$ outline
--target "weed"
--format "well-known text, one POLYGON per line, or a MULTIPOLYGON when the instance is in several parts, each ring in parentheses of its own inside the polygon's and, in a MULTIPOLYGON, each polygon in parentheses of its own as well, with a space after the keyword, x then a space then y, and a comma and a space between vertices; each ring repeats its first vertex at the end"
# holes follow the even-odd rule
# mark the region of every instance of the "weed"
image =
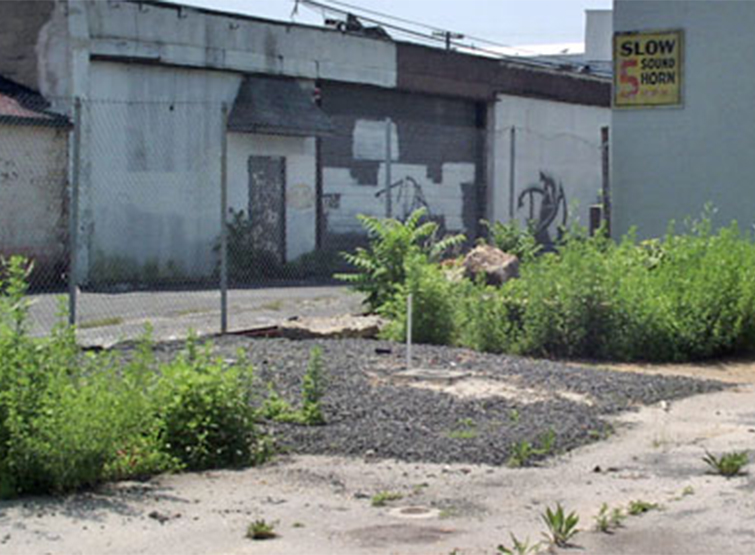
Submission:
POLYGON ((258 519, 250 524, 247 529, 246 537, 253 540, 264 540, 273 539, 279 535, 275 532, 275 527, 276 523, 269 523, 263 519, 258 519))
POLYGON ((527 440, 522 440, 511 445, 511 453, 507 462, 508 466, 512 468, 517 468, 528 465, 532 458, 548 455, 552 453, 555 446, 556 437, 552 429, 539 437, 539 447, 535 447, 532 443, 527 440))
POLYGON ((374 507, 382 507, 391 501, 395 501, 403 499, 403 494, 398 492, 386 491, 382 491, 375 494, 371 499, 371 505, 374 507))
POLYGON ((606 533, 612 533, 613 530, 622 526, 622 523, 626 516, 621 508, 616 507, 611 510, 607 503, 603 503, 597 516, 594 517, 596 522, 596 529, 601 532, 606 533))
POLYGON ((726 453, 718 457, 706 450, 706 456, 702 459, 714 472, 728 478, 738 475, 742 472, 743 467, 749 463, 749 457, 747 451, 726 453))
POLYGON ((298 522, 294 522, 292 525, 293 528, 304 528, 305 526, 305 524, 297 521, 298 522))
POLYGON ((542 247, 537 241, 531 227, 521 229, 517 220, 507 223, 497 222, 491 223, 483 220, 481 223, 487 228, 489 242, 494 246, 507 253, 515 255, 524 263, 534 260, 535 256, 539 253, 542 247))
POLYGON ((27 267, 22 258, 12 258, 0 272, 0 497, 11 497, 28 493, 60 493, 97 484, 103 480, 147 477, 158 472, 253 464, 270 454, 269 445, 254 427, 255 409, 250 405, 252 369, 241 355, 238 363, 229 364, 210 355, 211 345, 200 348, 194 336, 187 343, 186 351, 168 363, 155 360, 149 329, 127 362, 113 352, 85 353, 77 346, 74 328, 60 322, 47 338, 31 338, 28 333, 28 303, 25 299, 27 267))
POLYGON ((512 532, 510 535, 512 543, 511 548, 507 547, 502 544, 497 546, 497 552, 506 555, 526 555, 535 554, 539 552, 542 546, 541 542, 530 544, 529 537, 523 541, 519 540, 512 532))
POLYGON ((299 410, 294 409, 289 402, 284 399, 276 392, 272 383, 268 384, 268 394, 261 407, 259 413, 262 418, 278 421, 308 425, 319 425, 325 422, 320 403, 325 390, 325 379, 322 358, 322 350, 319 346, 315 346, 311 350, 307 369, 302 379, 302 404, 299 410))
POLYGON ((562 506, 558 503, 555 510, 547 507, 545 513, 540 516, 547 526, 548 532, 543 534, 550 543, 559 547, 568 547, 570 540, 580 531, 576 528, 579 521, 579 518, 576 512, 572 512, 567 515, 562 506))
POLYGON ((404 264, 404 281, 396 286, 393 293, 377 311, 390 321, 380 334, 387 339, 397 341, 404 341, 407 333, 407 299, 411 294, 413 306, 412 317, 413 342, 445 345, 452 343, 454 338, 454 325, 456 309, 456 296, 454 292, 454 284, 447 279, 440 266, 431 262, 425 254, 413 252, 406 256, 404 264))
POLYGON ((301 414, 303 423, 310 425, 323 424, 325 421, 321 408, 321 400, 325 392, 325 383, 324 366, 322 360, 322 347, 316 346, 311 349, 308 364, 307 370, 303 378, 302 389, 302 405, 301 414))
POLYGON ((353 288, 367 294, 366 303, 371 310, 376 310, 393 297, 398 287, 404 283, 406 278, 405 260, 412 254, 423 255, 434 261, 450 248, 460 244, 465 240, 462 235, 451 236, 436 241, 439 225, 432 221, 423 221, 427 214, 427 209, 417 209, 403 223, 393 218, 380 218, 362 215, 357 216, 370 236, 370 244, 368 249, 358 248, 355 253, 345 253, 343 258, 359 272, 355 274, 340 274, 335 277, 351 284, 353 288))
POLYGON ((470 418, 459 419, 455 428, 447 432, 446 435, 451 439, 467 440, 476 438, 479 434, 475 422, 470 418))
POLYGON ((637 516, 648 512, 652 510, 661 510, 660 504, 656 503, 649 502, 642 500, 634 500, 629 503, 627 511, 629 515, 633 516, 637 516))
POLYGON ((685 487, 682 491, 682 496, 688 496, 692 495, 696 492, 695 491, 693 486, 690 485, 685 487))
POLYGON ((510 410, 509 415, 509 419, 514 423, 518 423, 520 419, 520 413, 518 409, 515 408, 510 410))

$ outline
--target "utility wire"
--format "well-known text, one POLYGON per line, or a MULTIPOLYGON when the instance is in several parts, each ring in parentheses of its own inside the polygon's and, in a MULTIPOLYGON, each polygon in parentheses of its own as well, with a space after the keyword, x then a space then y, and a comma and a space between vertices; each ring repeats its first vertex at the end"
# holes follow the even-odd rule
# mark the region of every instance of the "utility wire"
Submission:
MULTIPOLYGON (((573 59, 557 55, 544 55, 531 50, 500 43, 479 37, 464 35, 467 39, 498 48, 504 48, 527 54, 537 55, 539 59, 523 59, 517 56, 508 55, 498 51, 479 47, 474 44, 469 44, 454 40, 449 42, 454 46, 480 52, 500 58, 539 65, 555 66, 561 69, 564 64, 575 65, 573 59)), ((403 23, 444 35, 452 32, 442 28, 362 7, 339 0, 326 0, 331 6, 317 0, 296 0, 297 3, 307 4, 341 15, 352 13, 344 8, 403 23)), ((375 19, 358 14, 361 19, 399 31, 422 39, 429 42, 446 42, 445 37, 437 37, 375 19)))

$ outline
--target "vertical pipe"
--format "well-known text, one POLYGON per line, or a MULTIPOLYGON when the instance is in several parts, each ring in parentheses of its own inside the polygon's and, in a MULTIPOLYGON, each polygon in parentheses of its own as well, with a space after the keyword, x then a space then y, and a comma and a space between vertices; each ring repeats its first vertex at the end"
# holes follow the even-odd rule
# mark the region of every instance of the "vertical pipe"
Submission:
POLYGON ((603 217, 605 224, 605 233, 611 238, 611 200, 610 177, 610 152, 609 127, 601 127, 601 155, 602 177, 602 193, 603 217))
POLYGON ((407 297, 407 336, 406 359, 406 364, 407 370, 410 370, 412 365, 412 321, 413 317, 412 313, 413 297, 411 293, 407 297))
POLYGON ((390 118, 386 118, 386 134, 385 143, 386 147, 385 164, 385 203, 386 217, 388 218, 392 217, 392 196, 391 185, 392 143, 392 122, 390 118))
POLYGON ((221 152, 220 163, 221 167, 220 192, 221 225, 220 266, 220 284, 221 316, 220 330, 221 334, 225 334, 228 329, 227 297, 228 293, 227 234, 227 221, 226 221, 228 209, 227 186, 227 129, 228 109, 226 103, 222 104, 221 152))
POLYGON ((514 203, 515 195, 515 175, 516 167, 515 163, 516 153, 516 131, 513 125, 510 130, 510 150, 509 173, 509 220, 513 222, 515 213, 514 203))
POLYGON ((77 316, 77 290, 78 266, 77 262, 78 240, 80 165, 81 137, 81 100, 77 97, 74 103, 74 119, 72 161, 69 206, 69 266, 68 277, 69 299, 68 309, 69 313, 69 325, 75 325, 77 316))

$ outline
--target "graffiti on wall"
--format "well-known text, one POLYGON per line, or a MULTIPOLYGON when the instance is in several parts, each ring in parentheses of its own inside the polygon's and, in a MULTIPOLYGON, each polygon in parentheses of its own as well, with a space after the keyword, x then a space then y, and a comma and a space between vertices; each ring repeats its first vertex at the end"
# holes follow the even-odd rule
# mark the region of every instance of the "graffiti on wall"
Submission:
POLYGON ((554 177, 546 172, 540 171, 539 176, 539 182, 528 186, 519 193, 517 205, 518 210, 528 209, 527 221, 531 224, 536 238, 542 245, 550 245, 554 243, 551 237, 551 227, 555 224, 557 228, 556 233, 560 235, 560 230, 566 226, 568 218, 568 212, 565 192, 561 182, 557 183, 554 177))

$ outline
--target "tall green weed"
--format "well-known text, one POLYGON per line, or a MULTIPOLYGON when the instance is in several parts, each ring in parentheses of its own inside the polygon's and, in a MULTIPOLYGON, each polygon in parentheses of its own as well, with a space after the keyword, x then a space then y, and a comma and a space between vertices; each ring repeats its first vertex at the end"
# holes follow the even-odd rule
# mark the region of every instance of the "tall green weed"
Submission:
POLYGON ((31 338, 28 333, 28 302, 25 297, 28 268, 23 258, 11 258, 0 270, 0 498, 30 493, 58 493, 93 485, 103 480, 141 477, 164 471, 243 465, 258 462, 264 442, 254 425, 257 412, 251 403, 251 368, 243 359, 231 365, 211 356, 208 347, 199 349, 194 341, 189 341, 186 353, 167 363, 156 361, 148 334, 128 361, 112 353, 83 353, 77 345, 73 328, 60 323, 48 338, 31 338))

